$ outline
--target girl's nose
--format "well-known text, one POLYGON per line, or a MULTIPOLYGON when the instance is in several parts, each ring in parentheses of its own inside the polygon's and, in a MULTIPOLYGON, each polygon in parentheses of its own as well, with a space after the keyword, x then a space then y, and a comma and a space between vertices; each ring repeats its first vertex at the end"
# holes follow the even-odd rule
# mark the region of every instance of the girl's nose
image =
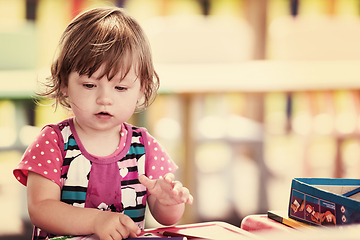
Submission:
POLYGON ((97 98, 97 104, 102 105, 112 105, 113 103, 113 99, 111 98, 111 94, 108 92, 104 90, 101 90, 97 98))

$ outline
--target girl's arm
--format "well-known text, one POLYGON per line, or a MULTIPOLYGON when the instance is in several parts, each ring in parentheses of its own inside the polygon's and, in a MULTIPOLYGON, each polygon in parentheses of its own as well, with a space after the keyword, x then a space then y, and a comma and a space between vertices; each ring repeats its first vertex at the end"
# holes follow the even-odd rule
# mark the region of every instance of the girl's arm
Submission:
POLYGON ((171 173, 168 173, 162 178, 155 180, 151 180, 144 175, 139 176, 139 181, 148 188, 148 190, 151 194, 148 199, 149 208, 153 216, 160 224, 167 225, 172 225, 179 221, 182 216, 184 212, 185 207, 185 203, 192 204, 193 200, 192 196, 187 188, 183 187, 182 183, 178 181, 174 181, 175 176, 171 173))
POLYGON ((141 232, 137 225, 128 216, 119 213, 107 212, 92 208, 82 208, 73 206, 60 201, 60 197, 61 191, 59 186, 50 180, 36 173, 28 172, 27 193, 29 215, 34 225, 48 232, 59 235, 86 235, 95 233, 102 239, 121 239, 129 236, 134 237, 141 232))

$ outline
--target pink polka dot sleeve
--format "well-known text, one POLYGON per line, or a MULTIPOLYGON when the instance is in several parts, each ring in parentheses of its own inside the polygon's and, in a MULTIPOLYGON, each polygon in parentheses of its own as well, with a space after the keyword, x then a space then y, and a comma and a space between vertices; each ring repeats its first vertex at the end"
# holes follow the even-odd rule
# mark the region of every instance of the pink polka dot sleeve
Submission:
POLYGON ((30 171, 40 174, 46 178, 51 180, 57 184, 61 187, 61 175, 62 157, 62 153, 59 147, 58 142, 58 136, 54 129, 50 127, 45 127, 35 141, 28 147, 16 169, 13 171, 14 175, 19 182, 26 186, 28 173, 30 171))
POLYGON ((159 144, 155 138, 151 136, 147 131, 144 134, 144 144, 146 149, 147 159, 146 157, 145 171, 146 175, 151 179, 157 179, 164 176, 167 173, 172 173, 176 171, 178 167, 172 160, 163 147, 159 144))

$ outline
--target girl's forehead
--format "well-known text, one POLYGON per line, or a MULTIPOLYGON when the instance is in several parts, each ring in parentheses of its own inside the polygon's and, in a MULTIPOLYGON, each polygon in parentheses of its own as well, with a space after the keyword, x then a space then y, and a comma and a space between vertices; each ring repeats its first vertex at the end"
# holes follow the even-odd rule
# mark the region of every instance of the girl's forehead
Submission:
POLYGON ((111 68, 108 67, 105 63, 100 66, 98 70, 97 70, 92 74, 91 78, 98 79, 98 80, 104 77, 105 76, 107 77, 109 81, 116 81, 120 82, 124 80, 125 79, 129 79, 129 80, 133 79, 135 81, 138 77, 138 63, 133 61, 132 65, 130 63, 123 65, 120 63, 116 65, 111 68))

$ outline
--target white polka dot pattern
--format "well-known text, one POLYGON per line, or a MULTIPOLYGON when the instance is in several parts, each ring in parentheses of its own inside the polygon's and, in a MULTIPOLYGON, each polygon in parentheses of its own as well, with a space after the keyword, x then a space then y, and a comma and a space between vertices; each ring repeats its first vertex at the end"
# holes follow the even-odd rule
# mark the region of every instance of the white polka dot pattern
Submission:
POLYGON ((159 143, 150 134, 146 132, 146 138, 147 145, 144 146, 146 147, 147 161, 148 161, 146 165, 147 166, 146 171, 146 175, 151 179, 157 179, 163 177, 166 173, 171 172, 175 172, 178 167, 176 165, 171 159, 167 153, 159 143))
POLYGON ((45 127, 42 131, 38 137, 28 148, 25 152, 22 160, 19 164, 17 169, 14 170, 14 175, 22 184, 26 185, 27 181, 27 172, 32 171, 37 173, 51 180, 61 186, 60 178, 62 161, 59 160, 62 159, 62 155, 58 145, 58 136, 54 130, 50 127, 45 127))

